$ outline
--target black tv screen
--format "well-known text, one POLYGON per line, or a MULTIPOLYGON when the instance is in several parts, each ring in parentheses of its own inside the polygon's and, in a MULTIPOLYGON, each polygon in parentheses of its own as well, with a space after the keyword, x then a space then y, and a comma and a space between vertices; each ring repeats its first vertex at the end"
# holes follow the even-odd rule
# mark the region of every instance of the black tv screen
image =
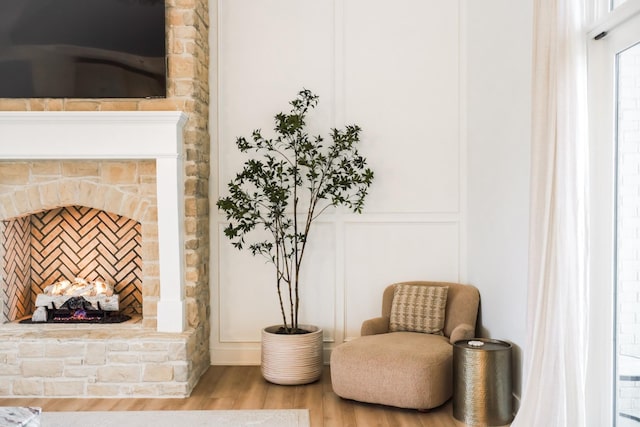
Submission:
POLYGON ((165 8, 164 0, 0 0, 0 98, 142 98, 166 96, 166 63, 165 8))

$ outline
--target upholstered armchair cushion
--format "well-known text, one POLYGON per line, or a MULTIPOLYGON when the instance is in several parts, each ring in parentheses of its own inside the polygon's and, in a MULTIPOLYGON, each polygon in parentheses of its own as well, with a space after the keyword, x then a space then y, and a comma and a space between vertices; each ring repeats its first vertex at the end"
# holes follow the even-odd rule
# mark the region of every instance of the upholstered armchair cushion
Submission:
POLYGON ((334 392, 341 397, 366 402, 405 408, 419 408, 423 409, 438 406, 448 400, 452 394, 452 348, 447 338, 438 335, 410 332, 393 332, 362 337, 340 345, 333 350, 331 357, 331 372, 334 392))

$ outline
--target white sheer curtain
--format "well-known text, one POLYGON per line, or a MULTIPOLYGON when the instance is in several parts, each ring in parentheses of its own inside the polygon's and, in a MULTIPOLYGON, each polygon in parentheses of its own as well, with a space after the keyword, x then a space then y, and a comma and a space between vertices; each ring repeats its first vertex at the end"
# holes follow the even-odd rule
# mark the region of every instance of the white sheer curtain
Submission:
POLYGON ((525 347, 525 382, 520 409, 512 427, 580 427, 585 425, 585 373, 587 349, 587 319, 588 299, 587 276, 587 190, 588 158, 586 92, 586 45, 584 0, 534 0, 534 53, 531 203, 528 308, 528 335, 525 347))

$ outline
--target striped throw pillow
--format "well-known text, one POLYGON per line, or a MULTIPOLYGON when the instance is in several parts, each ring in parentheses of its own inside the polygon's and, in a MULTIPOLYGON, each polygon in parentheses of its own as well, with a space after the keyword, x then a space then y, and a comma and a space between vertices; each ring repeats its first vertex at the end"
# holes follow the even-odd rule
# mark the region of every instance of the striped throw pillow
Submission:
POLYGON ((409 331, 443 335, 448 288, 444 286, 430 286, 401 284, 396 286, 392 303, 390 318, 390 331, 409 331))

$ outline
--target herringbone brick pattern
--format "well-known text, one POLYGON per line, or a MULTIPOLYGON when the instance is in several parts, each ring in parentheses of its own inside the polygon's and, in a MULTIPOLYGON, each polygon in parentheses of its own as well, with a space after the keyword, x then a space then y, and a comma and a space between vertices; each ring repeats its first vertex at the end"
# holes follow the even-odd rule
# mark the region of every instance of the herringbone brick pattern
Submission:
MULTIPOLYGON (((102 279, 115 285, 115 290, 120 296, 121 310, 142 314, 142 268, 140 223, 128 218, 85 207, 68 206, 30 215, 30 271, 30 301, 34 301, 36 296, 48 285, 61 280, 71 280, 75 277, 80 277, 90 280, 102 279)), ((19 227, 15 225, 9 225, 3 239, 7 246, 17 246, 19 227)), ((4 272, 5 283, 20 280, 15 273, 4 272)), ((4 265, 8 265, 9 254, 13 250, 7 250, 4 265)), ((33 309, 29 309, 21 315, 30 314, 33 309)), ((12 220, 4 223, 11 224, 18 221, 12 220)))
POLYGON ((0 296, 5 302, 3 309, 3 318, 10 322, 33 312, 33 301, 31 297, 30 264, 30 222, 28 216, 8 221, 3 221, 0 225, 2 240, 2 248, 3 258, 1 275, 4 279, 2 283, 0 296))

